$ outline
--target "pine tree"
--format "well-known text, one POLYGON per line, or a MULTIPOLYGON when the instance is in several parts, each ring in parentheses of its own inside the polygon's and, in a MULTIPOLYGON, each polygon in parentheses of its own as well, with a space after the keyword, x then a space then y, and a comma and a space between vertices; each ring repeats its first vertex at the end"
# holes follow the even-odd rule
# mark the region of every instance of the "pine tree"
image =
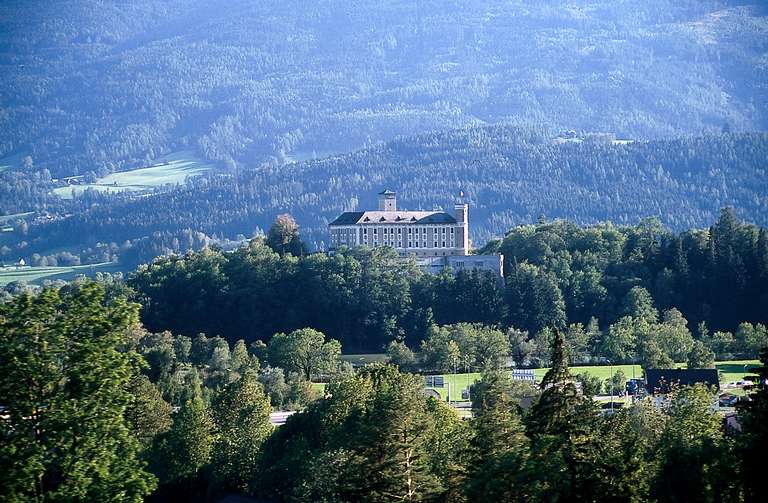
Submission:
POLYGON ((551 367, 544 376, 540 386, 542 393, 538 401, 532 409, 528 426, 529 434, 556 434, 562 432, 570 424, 573 413, 582 401, 578 394, 568 368, 568 359, 564 336, 559 330, 554 329, 551 350, 551 367))
POLYGON ((484 386, 478 415, 472 424, 473 433, 468 450, 466 492, 469 501, 525 501, 527 497, 524 478, 529 449, 529 443, 519 416, 510 402, 506 392, 510 384, 507 374, 499 370, 489 370, 484 373, 482 380, 484 386))
POLYGON ((0 423, 0 493, 5 501, 140 501, 154 489, 155 478, 145 471, 139 457, 140 443, 133 436, 125 414, 133 399, 130 392, 130 380, 138 374, 139 355, 125 349, 129 345, 127 335, 138 322, 138 306, 127 302, 123 296, 106 301, 104 287, 91 281, 68 289, 46 289, 37 295, 23 294, 0 306, 0 403, 5 408, 0 423))

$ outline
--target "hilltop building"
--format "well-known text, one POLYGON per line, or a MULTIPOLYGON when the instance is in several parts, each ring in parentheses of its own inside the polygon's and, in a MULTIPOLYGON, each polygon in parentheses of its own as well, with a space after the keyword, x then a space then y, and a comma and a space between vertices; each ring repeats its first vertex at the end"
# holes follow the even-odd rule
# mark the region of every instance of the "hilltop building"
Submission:
POLYGON ((468 223, 468 205, 463 202, 456 202, 453 215, 442 211, 406 211, 397 209, 396 192, 385 190, 379 194, 379 209, 374 211, 345 212, 329 224, 330 238, 330 250, 334 250, 342 246, 352 247, 359 246, 391 246, 403 256, 428 257, 465 256, 469 254, 468 223))
POLYGON ((455 203, 453 215, 441 210, 429 211, 416 211, 398 210, 396 192, 385 190, 378 194, 378 210, 344 212, 329 224, 330 241, 329 252, 344 247, 366 246, 370 247, 387 246, 394 248, 402 257, 414 257, 418 265, 425 271, 435 273, 449 267, 454 271, 467 270, 488 270, 503 278, 503 257, 499 255, 470 255, 469 240, 468 205, 463 199, 455 203))

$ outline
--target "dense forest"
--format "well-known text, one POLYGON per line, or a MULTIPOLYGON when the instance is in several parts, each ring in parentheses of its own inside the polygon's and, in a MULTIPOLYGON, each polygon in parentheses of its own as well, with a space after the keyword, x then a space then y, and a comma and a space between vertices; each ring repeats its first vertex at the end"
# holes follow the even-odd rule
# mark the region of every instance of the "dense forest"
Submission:
MULTIPOLYGON (((504 282, 489 272, 427 274, 389 248, 343 250, 331 256, 321 253, 300 257, 278 252, 260 237, 228 254, 214 249, 160 258, 139 268, 127 281, 143 305, 142 320, 150 330, 195 335, 198 331, 236 341, 269 340, 273 334, 312 326, 337 340, 349 351, 380 352, 393 341, 404 342, 413 349, 419 348, 437 324, 478 323, 509 331, 510 337, 522 330, 516 341, 521 364, 548 346, 549 327, 566 328, 572 353, 581 361, 643 361, 650 348, 674 361, 684 361, 698 340, 716 355, 755 356, 768 337, 765 326, 768 321, 768 230, 741 222, 727 208, 709 230, 673 233, 652 219, 630 227, 617 227, 609 224, 581 227, 563 220, 513 228, 503 240, 487 244, 485 252, 504 252, 506 265, 504 282)), ((294 226, 285 232, 298 233, 294 226)))
POLYGON ((464 420, 450 406, 424 394, 424 379, 391 365, 375 364, 356 370, 338 364, 339 343, 310 328, 276 335, 267 346, 228 343, 222 339, 146 332, 138 322, 139 305, 129 302, 117 284, 82 282, 19 295, 0 305, 0 402, 4 410, 0 425, 0 491, 6 501, 218 501, 227 494, 249 495, 270 502, 410 502, 465 503, 478 501, 562 502, 578 500, 594 502, 762 502, 768 492, 761 465, 768 436, 768 349, 761 352, 762 366, 751 369, 756 386, 738 407, 738 428, 724 426, 723 416, 712 408, 713 390, 701 385, 674 388, 668 394, 640 399, 609 414, 576 385, 570 371, 567 338, 555 329, 546 348, 551 366, 539 386, 512 381, 488 346, 480 380, 471 387, 472 417, 464 420), (272 407, 282 408, 288 401, 299 410, 280 427, 269 424, 272 407), (322 372, 330 379, 323 394, 314 391, 308 380, 322 372))
POLYGON ((193 149, 208 159, 252 168, 265 161, 276 163, 315 153, 344 151, 402 135, 489 123, 545 124, 554 130, 609 132, 623 138, 643 139, 718 131, 760 131, 768 127, 765 54, 768 27, 764 3, 726 0, 655 0, 641 3, 594 0, 453 2, 449 0, 362 2, 231 1, 223 8, 213 0, 143 0, 111 6, 97 1, 42 2, 5 1, 0 12, 0 104, 0 157, 9 156, 11 164, 27 171, 47 169, 54 178, 134 167, 174 150, 193 149))
MULTIPOLYGON (((566 218, 581 224, 610 220, 619 225, 632 224, 652 215, 674 230, 709 226, 723 206, 734 206, 739 216, 760 225, 768 225, 768 175, 764 162, 768 155, 768 137, 764 134, 730 134, 616 145, 605 141, 555 143, 542 131, 494 125, 404 138, 350 154, 283 166, 193 178, 186 186, 145 196, 87 194, 51 210, 52 218, 21 217, 14 232, 0 234, 0 260, 16 260, 23 255, 31 264, 33 254, 50 257, 65 250, 86 262, 119 261, 126 271, 159 255, 197 250, 210 243, 249 238, 267 229, 278 213, 290 212, 302 226, 302 237, 310 250, 322 249, 327 238, 327 223, 344 210, 375 207, 375 194, 385 187, 397 189, 400 208, 450 208, 461 190, 470 204, 470 237, 477 246, 521 223, 532 223, 541 218, 566 218)), ((27 187, 20 192, 25 197, 35 191, 27 187)), ((22 203, 13 211, 26 211, 22 203)))

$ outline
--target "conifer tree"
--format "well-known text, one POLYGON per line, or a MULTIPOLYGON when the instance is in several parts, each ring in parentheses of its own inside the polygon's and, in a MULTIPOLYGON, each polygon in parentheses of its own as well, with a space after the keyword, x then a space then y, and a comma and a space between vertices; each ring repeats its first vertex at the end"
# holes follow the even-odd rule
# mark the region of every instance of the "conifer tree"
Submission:
POLYGON ((528 431, 533 434, 557 434, 565 432, 572 421, 573 414, 577 407, 582 401, 578 394, 577 389, 571 377, 568 365, 568 359, 564 336, 559 330, 554 329, 551 350, 551 367, 544 376, 540 386, 542 393, 538 401, 534 406, 529 417, 528 431))
POLYGON ((125 349, 128 345, 127 335, 138 322, 138 307, 120 296, 107 301, 103 286, 91 281, 65 289, 46 288, 38 295, 23 294, 0 306, 0 403, 4 408, 0 422, 0 492, 4 501, 140 501, 154 489, 155 478, 146 471, 139 457, 140 443, 133 436, 125 413, 132 401, 129 382, 138 372, 139 354, 125 349))
POLYGON ((510 402, 505 389, 509 387, 509 377, 502 371, 493 369, 485 372, 481 381, 485 384, 477 418, 472 422, 473 432, 468 450, 466 492, 469 501, 525 501, 528 496, 524 479, 526 464, 529 453, 529 445, 522 422, 514 406, 510 402))
POLYGON ((527 427, 532 443, 530 466, 536 475, 535 480, 529 490, 538 498, 550 501, 575 501, 581 499, 589 501, 599 497, 595 490, 596 486, 591 463, 598 444, 596 429, 599 425, 599 418, 592 400, 579 394, 569 372, 567 352, 563 334, 555 328, 552 343, 552 366, 543 379, 541 385, 542 394, 528 415, 527 427))
POLYGON ((431 438, 431 430, 434 426, 427 412, 426 399, 422 392, 423 382, 416 376, 400 373, 393 366, 383 366, 367 370, 377 392, 373 397, 366 416, 358 426, 351 446, 355 453, 350 471, 344 484, 347 497, 350 501, 383 502, 397 501, 412 502, 429 501, 444 490, 438 478, 433 472, 429 461, 427 441, 431 438))

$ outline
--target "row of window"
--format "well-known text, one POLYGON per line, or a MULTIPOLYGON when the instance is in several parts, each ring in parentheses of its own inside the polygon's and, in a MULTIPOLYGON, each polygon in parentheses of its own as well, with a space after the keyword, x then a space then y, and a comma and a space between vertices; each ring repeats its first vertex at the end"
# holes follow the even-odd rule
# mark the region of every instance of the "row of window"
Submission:
MULTIPOLYGON (((408 234, 422 234, 426 235, 428 228, 416 228, 408 227, 408 234)), ((386 227, 381 229, 383 235, 395 235, 395 228, 386 227)), ((378 235, 378 228, 374 227, 372 230, 372 235, 378 235)), ((368 235, 368 228, 363 228, 363 236, 368 235)), ((446 227, 440 228, 442 234, 446 236, 446 227)), ((454 235, 455 227, 450 227, 450 234, 454 235)), ((402 228, 397 228, 397 234, 400 235, 402 234, 402 228)), ((433 230, 433 234, 437 233, 438 228, 430 228, 433 230)))

